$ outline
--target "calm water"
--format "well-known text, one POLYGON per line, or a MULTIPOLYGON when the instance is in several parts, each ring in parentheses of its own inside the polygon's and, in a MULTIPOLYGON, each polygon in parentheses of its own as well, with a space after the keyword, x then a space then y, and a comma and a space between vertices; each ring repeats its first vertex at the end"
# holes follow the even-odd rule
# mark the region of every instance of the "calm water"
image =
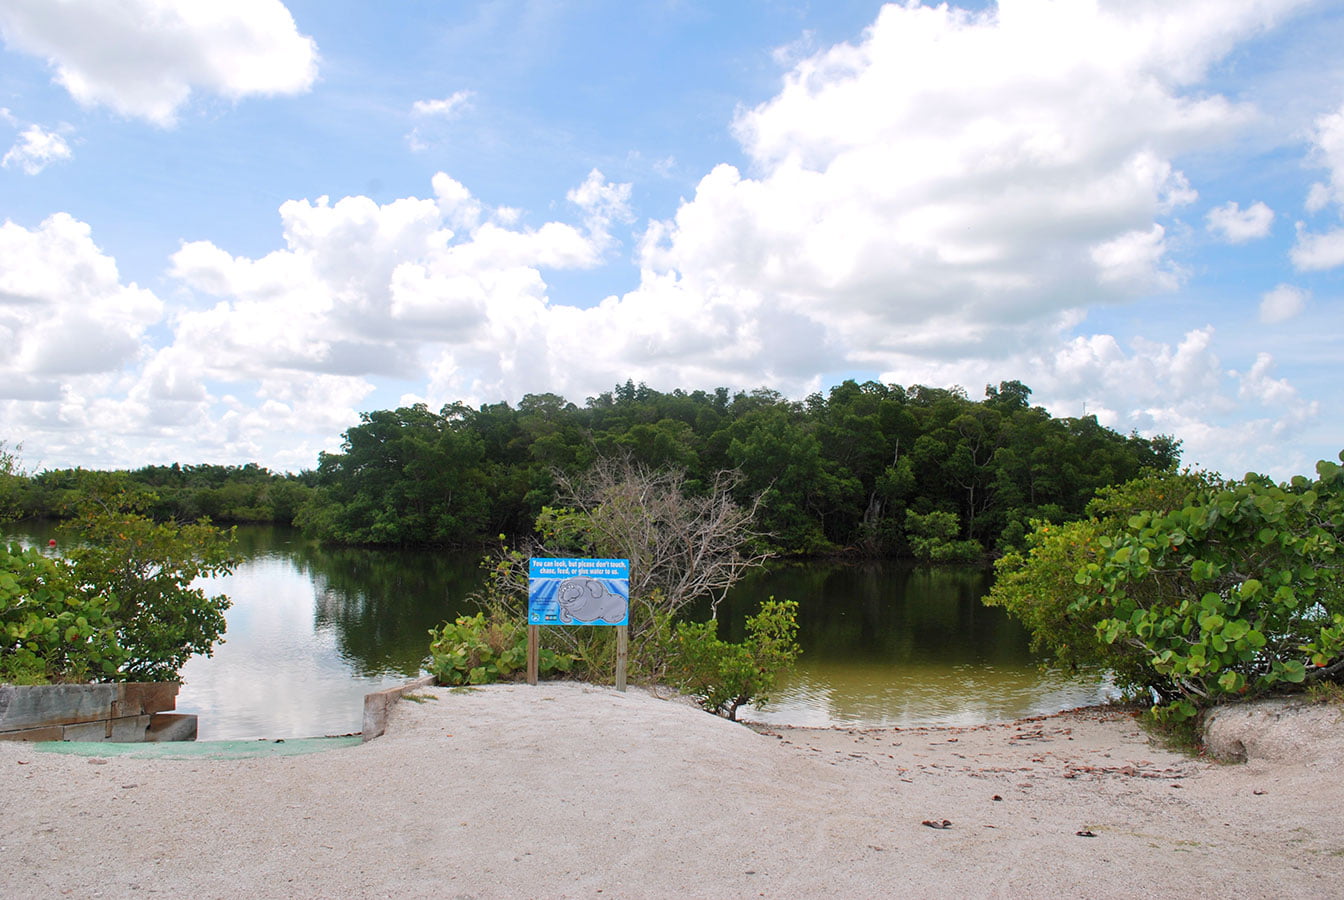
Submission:
MULTIPOLYGON (((200 715, 200 740, 355 733, 361 727, 363 694, 417 675, 428 647, 428 630, 447 618, 475 611, 468 597, 478 586, 478 554, 321 548, 287 528, 239 527, 242 562, 233 574, 206 584, 208 593, 224 592, 233 599, 225 640, 210 657, 195 657, 184 668, 178 710, 200 715)), ((758 575, 742 583, 719 610, 731 638, 740 639, 744 620, 766 596, 799 600, 801 662, 765 710, 744 710, 744 719, 806 725, 979 723, 1100 702, 1107 693, 1099 678, 1071 678, 1039 671, 1020 627, 978 600, 989 587, 990 574, 981 568, 922 568, 893 564, 841 565, 809 562, 758 575)), ((29 527, 15 535, 43 546, 51 535, 46 527, 29 527)))

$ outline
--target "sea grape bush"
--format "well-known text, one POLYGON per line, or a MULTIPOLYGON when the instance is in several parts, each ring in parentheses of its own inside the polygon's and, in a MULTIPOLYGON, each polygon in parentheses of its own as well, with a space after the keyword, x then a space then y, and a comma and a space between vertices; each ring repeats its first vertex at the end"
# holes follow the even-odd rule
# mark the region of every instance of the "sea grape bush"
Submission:
POLYGON ((1151 473, 1139 479, 1101 490, 1086 508, 1087 518, 1069 522, 1033 521, 1022 550, 1011 550, 995 562, 996 579, 984 603, 1001 607, 1023 623, 1031 635, 1032 649, 1053 664, 1067 668, 1096 667, 1110 671, 1118 688, 1137 696, 1162 695, 1168 680, 1153 668, 1147 647, 1129 642, 1106 643, 1097 638, 1097 624, 1111 617, 1111 610, 1101 603, 1083 604, 1074 603, 1085 594, 1075 578, 1080 571, 1101 558, 1103 537, 1123 530, 1131 516, 1144 511, 1167 511, 1183 508, 1200 494, 1219 489, 1223 482, 1205 472, 1171 470, 1151 473))
POLYGON ((1283 486, 1256 474, 1201 496, 1192 504, 1163 513, 1140 512, 1130 517, 1123 531, 1100 538, 1100 558, 1081 567, 1074 578, 1083 591, 1071 608, 1080 612, 1100 607, 1109 614, 1096 625, 1098 637, 1107 644, 1128 644, 1147 652, 1152 668, 1167 680, 1160 714, 1179 721, 1196 715, 1199 708, 1224 697, 1254 695, 1344 673, 1344 466, 1321 460, 1315 481, 1299 476, 1283 486))
POLYGON ((0 682, 28 684, 113 678, 126 654, 118 641, 113 613, 116 605, 103 596, 78 592, 72 567, 65 560, 45 556, 36 549, 12 544, 0 547, 0 682))
MULTIPOLYGON (((455 685, 491 683, 518 678, 525 674, 527 655, 526 626, 500 612, 493 612, 488 618, 483 611, 472 616, 461 616, 430 631, 431 638, 429 670, 439 684, 455 685)), ((559 672, 569 672, 574 662, 573 656, 556 652, 549 648, 541 648, 539 658, 539 674, 544 677, 559 672)))

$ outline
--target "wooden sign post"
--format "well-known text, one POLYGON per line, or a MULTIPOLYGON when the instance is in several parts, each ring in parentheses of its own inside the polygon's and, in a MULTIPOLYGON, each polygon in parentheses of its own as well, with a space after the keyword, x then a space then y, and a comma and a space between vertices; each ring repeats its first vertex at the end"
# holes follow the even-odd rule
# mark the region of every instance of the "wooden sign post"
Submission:
POLYGON ((539 664, 539 626, 529 624, 527 634, 527 681, 530 686, 538 684, 539 664))

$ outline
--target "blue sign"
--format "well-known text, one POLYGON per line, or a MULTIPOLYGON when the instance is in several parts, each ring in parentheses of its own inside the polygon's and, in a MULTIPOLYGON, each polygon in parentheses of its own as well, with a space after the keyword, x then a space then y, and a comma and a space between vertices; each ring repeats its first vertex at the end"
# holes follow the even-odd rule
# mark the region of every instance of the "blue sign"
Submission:
POLYGON ((528 624, 533 625, 629 625, 629 561, 624 559, 548 559, 534 558, 530 560, 529 579, 528 624))

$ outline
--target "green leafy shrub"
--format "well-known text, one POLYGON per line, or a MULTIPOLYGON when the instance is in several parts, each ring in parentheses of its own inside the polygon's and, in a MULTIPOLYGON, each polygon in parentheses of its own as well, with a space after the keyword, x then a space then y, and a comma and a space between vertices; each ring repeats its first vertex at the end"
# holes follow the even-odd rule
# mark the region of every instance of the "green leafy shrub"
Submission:
MULTIPOLYGON (((464 616, 430 631, 431 638, 429 671, 434 675, 438 683, 451 685, 492 683, 525 675, 527 660, 527 627, 499 613, 492 613, 488 619, 484 612, 469 616, 464 616)), ((541 648, 539 656, 539 674, 544 677, 559 672, 568 672, 575 660, 572 656, 558 653, 548 648, 541 648)))
POLYGON ((797 603, 793 601, 776 601, 772 598, 762 604, 757 614, 747 619, 745 640, 739 644, 722 641, 717 635, 717 622, 713 620, 701 623, 678 622, 670 629, 671 657, 668 675, 677 687, 696 698, 705 709, 735 721, 739 707, 748 702, 760 706, 768 701, 781 676, 789 669, 801 651, 797 643, 797 603))
POLYGON ((1131 646, 1148 653, 1151 666, 1165 679, 1159 716, 1179 720, 1194 717, 1201 708, 1226 697, 1250 696, 1344 674, 1344 467, 1321 460, 1316 481, 1298 476, 1284 486, 1256 474, 1196 497, 1195 502, 1164 513, 1141 512, 1130 517, 1121 533, 1100 538, 1100 558, 1082 567, 1075 578, 1084 591, 1073 607, 1081 611, 1101 608, 1108 615, 1097 624, 1098 635, 1106 644, 1131 646))
POLYGON ((90 503, 79 516, 65 526, 76 592, 87 600, 106 596, 123 656, 116 679, 140 681, 172 681, 188 659, 195 654, 209 655, 225 630, 229 598, 222 594, 207 596, 205 588, 192 586, 200 578, 227 574, 235 566, 233 532, 220 530, 204 521, 194 524, 157 523, 137 513, 90 503))
POLYGON ((984 604, 1001 607, 1024 624, 1030 633, 1032 650, 1053 664, 1071 668, 1098 667, 1111 671, 1120 689, 1145 697, 1166 689, 1166 678, 1154 668, 1147 648, 1124 642, 1107 643, 1099 638, 1097 625, 1112 616, 1106 605, 1080 602, 1088 589, 1077 581, 1078 572, 1102 558, 1102 538, 1121 531, 1130 517, 1142 511, 1182 508, 1202 491, 1215 490, 1221 483, 1207 473, 1166 471, 1152 473, 1125 484, 1104 489, 1088 504, 1089 518, 1060 525, 1045 521, 1033 521, 1033 530, 1025 536, 1025 550, 1008 552, 995 563, 996 578, 984 604))
POLYGON ((114 605, 103 595, 82 593, 75 588, 75 577, 67 561, 46 557, 35 549, 23 549, 14 544, 0 547, 0 681, 23 684, 47 683, 57 681, 79 682, 113 677, 126 654, 118 642, 113 615, 114 605))

